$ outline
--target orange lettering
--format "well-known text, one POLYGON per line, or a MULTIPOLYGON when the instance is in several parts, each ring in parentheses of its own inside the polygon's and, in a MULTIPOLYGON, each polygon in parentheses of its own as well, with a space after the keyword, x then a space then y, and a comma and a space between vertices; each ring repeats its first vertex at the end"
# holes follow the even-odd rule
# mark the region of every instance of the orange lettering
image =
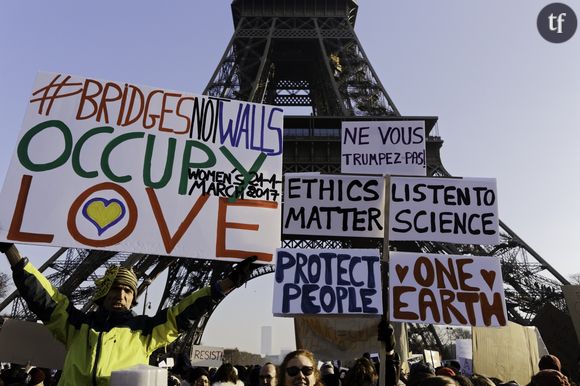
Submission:
POLYGON ((122 114, 120 112, 117 124, 123 126, 128 126, 136 122, 140 117, 144 109, 144 95, 142 91, 138 88, 136 86, 130 85, 131 91, 131 95, 127 112, 125 118, 125 120, 121 123, 122 114), (131 117, 135 104, 136 97, 138 97, 138 109, 137 109, 134 117, 131 117))
POLYGON ((32 179, 32 175, 23 175, 21 181, 21 185, 9 230, 7 235, 7 239, 17 241, 51 243, 54 237, 54 234, 45 234, 25 232, 21 232, 22 223, 26 206, 27 199, 31 184, 32 179))
POLYGON ((90 118, 97 113, 98 105, 95 99, 102 91, 102 86, 100 82, 90 79, 86 79, 83 87, 77 112, 76 117, 77 120, 81 120, 90 118), (92 111, 88 115, 82 116, 82 114, 84 111, 85 104, 88 100, 92 106, 92 111), (93 84, 97 86, 97 90, 92 94, 88 94, 90 84, 93 84))
POLYGON ((244 258, 252 255, 256 255, 260 261, 272 261, 273 254, 269 253, 226 249, 225 237, 227 228, 248 230, 253 231, 258 231, 260 227, 256 224, 236 223, 226 221, 228 206, 242 206, 258 208, 268 208, 275 209, 279 206, 277 202, 261 200, 247 200, 243 199, 233 202, 229 202, 227 198, 219 197, 217 227, 216 256, 227 257, 244 258))
POLYGON ((107 102, 112 102, 120 100, 122 97, 123 92, 120 87, 116 84, 111 82, 107 82, 104 87, 102 98, 100 102, 96 118, 97 122, 102 122, 102 118, 103 114, 105 123, 109 124, 109 119, 107 109, 107 102), (117 91, 117 95, 113 97, 109 97, 108 95, 111 88, 117 91))
POLYGON ((205 204, 209 198, 209 194, 199 196, 195 203, 185 218, 182 222, 173 236, 171 236, 160 205, 154 189, 148 187, 146 190, 155 218, 159 227, 161 236, 164 244, 165 249, 168 254, 173 250, 191 224, 205 204))
POLYGON ((162 100, 162 106, 160 114, 159 129, 159 131, 171 132, 175 131, 171 128, 167 127, 163 127, 164 119, 165 121, 165 116, 167 113, 171 113, 175 111, 174 110, 167 108, 167 99, 170 97, 178 98, 182 95, 180 94, 175 93, 171 93, 167 92, 169 93, 164 93, 162 100))

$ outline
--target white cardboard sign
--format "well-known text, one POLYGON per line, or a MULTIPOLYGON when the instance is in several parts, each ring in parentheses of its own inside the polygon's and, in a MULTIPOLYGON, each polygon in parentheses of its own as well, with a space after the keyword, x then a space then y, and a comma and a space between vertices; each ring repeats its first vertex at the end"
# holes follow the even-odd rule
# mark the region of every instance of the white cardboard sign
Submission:
POLYGON ((283 110, 277 107, 222 99, 128 84, 53 73, 38 73, 17 144, 0 198, 0 240, 34 244, 148 253, 211 259, 237 259, 256 253, 261 261, 271 261, 275 250, 279 245, 280 223, 283 110))
POLYGON ((288 235, 363 237, 382 238, 384 234, 384 177, 303 174, 299 173, 294 174, 286 173, 284 179, 283 234, 288 235))
POLYGON ((382 292, 380 276, 380 256, 378 250, 356 249, 278 249, 277 253, 273 303, 273 314, 277 316, 310 315, 371 315, 378 316, 382 315, 382 292))
POLYGON ((393 241, 410 240, 433 241, 463 244, 481 244, 494 245, 499 243, 499 223, 496 186, 496 180, 489 178, 475 178, 463 179, 441 178, 399 177, 391 177, 390 196, 389 231, 389 239, 393 241))
POLYGON ((219 367, 223 363, 224 353, 224 348, 220 347, 202 346, 197 345, 193 345, 191 351, 190 359, 191 361, 191 365, 195 367, 219 367))
POLYGON ((425 137, 425 121, 343 121, 341 134, 341 173, 347 173, 405 175, 413 175, 426 176, 425 137))
POLYGON ((30 363, 31 365, 55 369, 62 369, 66 354, 66 349, 64 345, 54 337, 45 325, 27 321, 6 318, 0 330, 0 362, 8 362, 22 364, 30 363))
POLYGON ((395 321, 451 325, 497 327, 507 325, 507 314, 505 303, 500 258, 492 256, 463 256, 400 252, 390 252, 389 273, 389 303, 391 319, 395 321))
POLYGON ((456 359, 460 364, 462 373, 469 376, 473 374, 473 356, 472 339, 456 339, 455 343, 456 347, 456 359))

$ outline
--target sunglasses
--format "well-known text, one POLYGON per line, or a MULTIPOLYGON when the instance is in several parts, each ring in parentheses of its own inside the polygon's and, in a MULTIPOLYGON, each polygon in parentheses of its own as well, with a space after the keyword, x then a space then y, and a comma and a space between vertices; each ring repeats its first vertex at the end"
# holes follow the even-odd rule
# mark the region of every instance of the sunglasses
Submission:
POLYGON ((300 368, 296 366, 291 366, 293 367, 289 367, 285 370, 288 375, 293 377, 297 375, 301 372, 304 376, 308 376, 312 374, 314 370, 313 367, 307 366, 300 368))

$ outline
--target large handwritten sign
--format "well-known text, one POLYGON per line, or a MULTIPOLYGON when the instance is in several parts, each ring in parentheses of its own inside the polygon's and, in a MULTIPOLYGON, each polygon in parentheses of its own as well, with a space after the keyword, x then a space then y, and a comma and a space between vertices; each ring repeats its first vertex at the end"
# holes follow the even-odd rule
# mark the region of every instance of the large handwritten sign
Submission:
POLYGON ((390 191, 389 236, 390 240, 411 240, 434 241, 467 244, 489 244, 494 245, 499 243, 496 183, 495 179, 484 178, 474 179, 431 178, 409 177, 392 177, 390 191))
POLYGON ((384 178, 382 177, 299 174, 284 174, 284 200, 283 233, 288 235, 367 237, 382 238, 384 233, 383 227, 384 219, 384 178))
POLYGON ((341 154, 341 172, 346 173, 415 175, 426 176, 425 139, 425 121, 342 121, 341 154))
POLYGON ((109 81, 102 81, 63 74, 39 73, 29 102, 22 129, 1 196, 0 217, 0 239, 17 242, 85 248, 93 248, 212 259, 216 258, 235 259, 256 253, 261 261, 270 261, 279 242, 280 227, 281 171, 283 112, 280 108, 109 81))
POLYGON ((457 256, 399 252, 391 252, 389 266, 390 277, 389 279, 390 313, 392 320, 431 324, 461 325, 468 326, 506 326, 507 319, 500 262, 498 257, 457 256))
POLYGON ((379 250, 349 249, 326 250, 322 249, 279 249, 277 253, 274 292, 273 314, 279 316, 289 316, 302 314, 321 315, 351 315, 355 314, 382 315, 381 284, 380 279, 379 250))

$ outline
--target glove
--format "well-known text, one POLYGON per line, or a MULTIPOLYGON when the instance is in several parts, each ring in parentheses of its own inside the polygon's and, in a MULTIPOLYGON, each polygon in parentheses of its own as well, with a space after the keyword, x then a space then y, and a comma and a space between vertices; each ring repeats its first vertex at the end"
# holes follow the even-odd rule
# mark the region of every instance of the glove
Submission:
POLYGON ((395 346, 395 342, 394 331, 393 326, 382 318, 378 326, 378 340, 385 343, 385 348, 387 352, 394 350, 395 346))
POLYGON ((5 253, 15 244, 11 243, 0 242, 0 251, 1 253, 5 253))
POLYGON ((235 266, 232 271, 228 274, 227 278, 228 278, 234 283, 236 287, 238 287, 245 283, 249 279, 251 272, 251 264, 257 260, 257 256, 254 255, 247 258, 235 266))

